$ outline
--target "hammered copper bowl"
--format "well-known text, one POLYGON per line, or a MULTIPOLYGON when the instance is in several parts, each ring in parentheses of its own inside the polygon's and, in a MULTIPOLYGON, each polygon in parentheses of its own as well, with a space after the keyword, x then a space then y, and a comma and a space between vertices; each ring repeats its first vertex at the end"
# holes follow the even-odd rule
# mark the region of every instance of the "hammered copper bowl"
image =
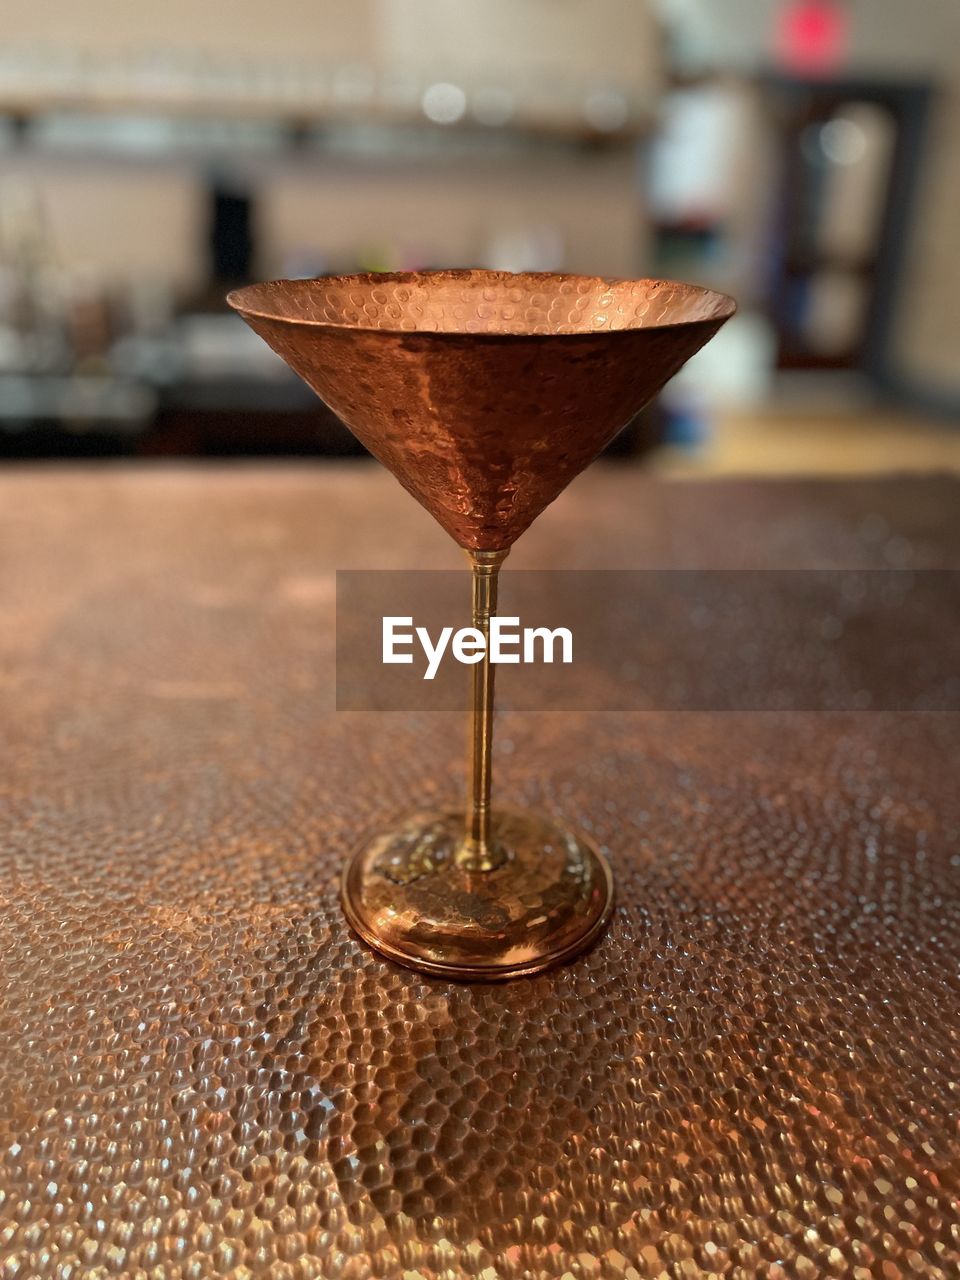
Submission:
POLYGON ((255 284, 229 294, 228 302, 315 391, 464 549, 506 549, 735 311, 733 299, 702 287, 659 280, 615 280, 584 276, 473 270, 399 274, 374 274, 255 284))

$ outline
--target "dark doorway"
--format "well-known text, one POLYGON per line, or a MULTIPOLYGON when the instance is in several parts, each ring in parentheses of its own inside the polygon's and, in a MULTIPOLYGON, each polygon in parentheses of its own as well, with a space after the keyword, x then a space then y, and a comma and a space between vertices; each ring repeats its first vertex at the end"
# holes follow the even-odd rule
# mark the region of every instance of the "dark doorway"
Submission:
POLYGON ((843 81, 775 81, 768 83, 780 136, 781 182, 771 256, 769 306, 778 334, 778 367, 786 369, 858 369, 882 381, 887 370, 890 333, 904 250, 911 224, 921 152, 932 94, 928 85, 843 81))

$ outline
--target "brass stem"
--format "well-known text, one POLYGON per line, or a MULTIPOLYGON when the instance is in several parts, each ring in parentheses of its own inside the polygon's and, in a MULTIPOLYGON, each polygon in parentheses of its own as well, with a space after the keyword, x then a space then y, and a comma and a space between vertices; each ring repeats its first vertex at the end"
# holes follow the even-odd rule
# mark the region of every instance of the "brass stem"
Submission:
POLYGON ((468 551, 472 572, 472 604, 473 626, 484 636, 485 646, 483 659, 472 667, 471 781, 465 837, 456 855, 458 864, 470 870, 491 871, 505 860, 503 851, 497 849, 491 839, 490 817, 495 670, 489 655, 490 617, 496 613, 499 570, 509 550, 497 551, 468 551))

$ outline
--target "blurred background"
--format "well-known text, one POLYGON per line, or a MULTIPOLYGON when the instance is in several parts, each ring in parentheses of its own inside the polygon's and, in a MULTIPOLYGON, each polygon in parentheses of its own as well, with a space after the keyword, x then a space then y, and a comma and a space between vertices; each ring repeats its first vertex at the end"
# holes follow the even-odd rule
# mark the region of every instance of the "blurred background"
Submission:
POLYGON ((258 278, 461 265, 676 277, 731 291, 742 302, 739 315, 613 447, 664 474, 960 470, 960 5, 957 0, 414 0, 166 0, 161 6, 118 0, 4 0, 0 38, 0 458, 75 457, 342 456, 360 451, 350 436, 222 303, 229 287, 258 278))

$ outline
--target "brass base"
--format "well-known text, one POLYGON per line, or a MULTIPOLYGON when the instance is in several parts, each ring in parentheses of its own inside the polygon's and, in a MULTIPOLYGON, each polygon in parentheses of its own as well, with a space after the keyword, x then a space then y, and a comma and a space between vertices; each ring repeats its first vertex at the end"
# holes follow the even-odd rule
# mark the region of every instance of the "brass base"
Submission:
POLYGON ((492 981, 535 973, 575 956, 597 938, 610 918, 613 905, 613 879, 607 861, 581 838, 540 815, 496 811, 492 816, 492 846, 503 859, 492 871, 471 871, 457 861, 464 844, 464 815, 458 811, 417 813, 397 827, 374 836, 357 850, 344 869, 341 893, 346 917, 361 938, 387 958, 422 972, 451 978, 492 981))

